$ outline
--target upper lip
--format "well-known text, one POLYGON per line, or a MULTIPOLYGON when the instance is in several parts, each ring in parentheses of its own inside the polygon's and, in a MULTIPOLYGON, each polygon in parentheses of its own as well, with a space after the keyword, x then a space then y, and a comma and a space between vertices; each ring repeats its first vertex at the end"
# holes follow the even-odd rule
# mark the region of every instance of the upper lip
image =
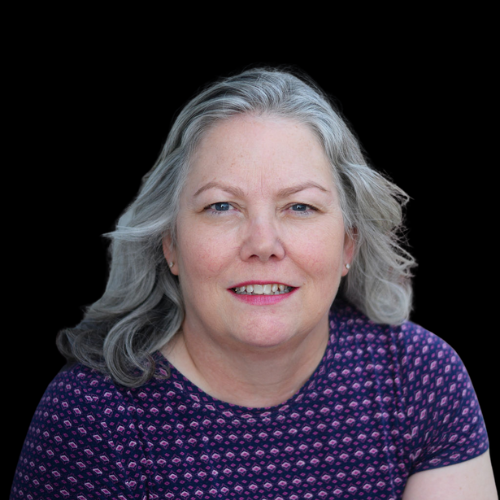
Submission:
POLYGON ((279 281, 268 281, 252 280, 248 280, 250 281, 241 282, 229 288, 236 288, 249 285, 254 285, 258 284, 259 285, 272 284, 276 284, 280 285, 281 284, 285 286, 292 287, 294 287, 293 286, 283 282, 279 281))

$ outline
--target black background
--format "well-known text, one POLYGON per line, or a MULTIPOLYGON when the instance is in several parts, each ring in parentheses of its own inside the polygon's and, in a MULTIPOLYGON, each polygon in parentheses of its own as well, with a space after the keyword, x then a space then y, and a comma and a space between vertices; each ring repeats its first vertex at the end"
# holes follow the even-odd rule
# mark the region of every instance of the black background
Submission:
POLYGON ((8 402, 4 415, 9 429, 9 465, 13 473, 29 423, 43 392, 64 362, 55 347, 55 335, 61 328, 78 324, 83 306, 97 300, 104 289, 107 271, 106 240, 100 235, 112 229, 118 217, 137 192, 142 176, 151 168, 161 148, 176 112, 207 82, 254 64, 290 64, 305 71, 336 99, 359 138, 373 165, 387 174, 412 197, 407 214, 409 246, 419 263, 415 280, 415 311, 411 319, 439 335, 456 349, 468 369, 479 398, 488 429, 494 468, 498 463, 497 397, 498 334, 495 279, 496 181, 493 175, 496 156, 491 115, 490 55, 487 41, 459 30, 442 32, 442 27, 428 25, 404 35, 404 30, 382 42, 375 35, 357 43, 339 37, 304 46, 275 39, 264 49, 240 50, 237 33, 210 45, 201 39, 194 45, 166 38, 142 44, 127 29, 117 37, 97 37, 85 31, 71 37, 71 28, 56 34, 42 33, 12 55, 11 89, 5 99, 12 110, 7 145, 13 152, 3 188, 8 207, 3 218, 10 234, 4 244, 9 297, 4 309, 7 346, 4 392, 8 402))

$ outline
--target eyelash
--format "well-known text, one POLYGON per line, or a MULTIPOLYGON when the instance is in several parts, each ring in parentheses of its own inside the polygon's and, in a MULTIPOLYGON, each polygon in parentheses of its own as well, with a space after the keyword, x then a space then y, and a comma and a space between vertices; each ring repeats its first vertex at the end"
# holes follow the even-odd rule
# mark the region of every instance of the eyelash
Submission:
POLYGON ((292 205, 291 204, 290 208, 294 206, 299 206, 308 207, 308 210, 304 211, 295 211, 293 212, 305 214, 311 211, 313 211, 314 212, 318 210, 317 208, 311 205, 302 203, 296 203, 292 205))
MULTIPOLYGON (((209 212, 214 215, 219 215, 225 212, 229 212, 233 210, 217 210, 211 207, 218 205, 224 205, 226 204, 232 206, 230 202, 217 202, 205 207, 205 211, 209 212)), ((307 214, 310 212, 315 212, 319 210, 311 205, 303 203, 294 203, 287 208, 291 208, 295 206, 299 206, 308 207, 308 210, 300 211, 292 210, 298 214, 307 214)))
POLYGON ((205 207, 205 211, 206 211, 214 215, 218 215, 223 213, 224 212, 228 212, 232 210, 215 210, 213 207, 216 205, 221 205, 226 204, 232 206, 229 202, 217 202, 205 207))

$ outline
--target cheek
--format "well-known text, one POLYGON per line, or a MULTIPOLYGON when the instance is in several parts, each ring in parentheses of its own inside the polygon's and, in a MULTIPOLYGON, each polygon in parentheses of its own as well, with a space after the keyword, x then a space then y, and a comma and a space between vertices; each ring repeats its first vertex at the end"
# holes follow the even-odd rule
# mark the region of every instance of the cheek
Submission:
POLYGON ((314 277, 317 283, 326 282, 331 285, 333 279, 340 275, 341 269, 341 259, 335 256, 335 254, 331 246, 312 245, 307 253, 303 255, 302 259, 309 274, 314 277))
POLYGON ((331 281, 332 276, 340 272, 343 264, 343 250, 344 240, 343 231, 331 229, 329 230, 310 233, 307 237, 303 234, 295 239, 294 250, 295 257, 311 275, 313 275, 319 279, 323 278, 326 280, 331 281))
POLYGON ((204 279, 216 278, 226 266, 231 257, 231 249, 235 246, 225 239, 217 238, 212 235, 210 236, 200 231, 191 231, 189 237, 179 236, 180 260, 182 264, 184 276, 188 274, 190 278, 202 284, 199 278, 203 276, 204 279))

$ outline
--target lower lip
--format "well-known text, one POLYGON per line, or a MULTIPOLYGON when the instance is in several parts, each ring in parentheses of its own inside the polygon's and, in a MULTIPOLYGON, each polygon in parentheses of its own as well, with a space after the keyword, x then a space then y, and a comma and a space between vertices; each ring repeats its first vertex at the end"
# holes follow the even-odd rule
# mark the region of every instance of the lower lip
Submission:
POLYGON ((258 295, 238 294, 231 289, 229 290, 235 297, 243 302, 254 305, 272 305, 280 302, 288 298, 295 293, 298 288, 294 288, 289 292, 284 294, 272 295, 266 295, 264 294, 258 295))

